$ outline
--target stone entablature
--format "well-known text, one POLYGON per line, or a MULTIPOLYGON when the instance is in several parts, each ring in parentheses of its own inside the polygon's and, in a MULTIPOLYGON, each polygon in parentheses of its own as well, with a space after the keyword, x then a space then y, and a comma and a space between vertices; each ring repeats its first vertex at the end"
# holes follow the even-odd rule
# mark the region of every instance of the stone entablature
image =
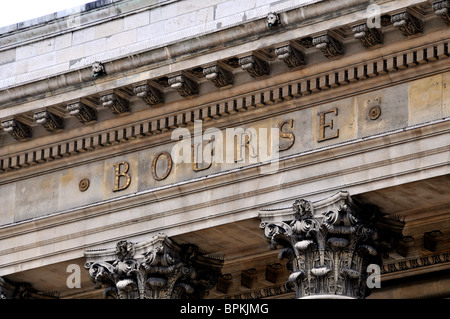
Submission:
MULTIPOLYGON (((139 52, 132 52, 135 57, 131 62, 129 58, 114 57, 113 61, 108 55, 107 59, 96 56, 84 68, 80 69, 75 73, 71 72, 66 72, 63 80, 59 74, 54 77, 54 81, 47 81, 45 87, 36 84, 37 80, 32 84, 25 84, 26 87, 33 86, 26 90, 17 90, 11 86, 0 98, 4 106, 17 101, 33 101, 33 95, 51 91, 71 90, 71 87, 80 83, 86 83, 97 84, 93 80, 91 65, 101 60, 106 69, 106 73, 110 76, 126 71, 130 75, 135 74, 137 70, 150 67, 154 68, 152 74, 157 77, 150 80, 157 82, 167 81, 166 77, 178 76, 178 74, 168 74, 160 68, 167 64, 167 51, 156 48, 146 52, 140 47, 139 52)), ((187 54, 188 58, 197 56, 199 52, 206 49, 202 46, 212 47, 215 40, 219 38, 223 41, 236 41, 236 39, 245 39, 257 33, 260 37, 266 36, 271 37, 281 30, 289 31, 300 23, 305 26, 320 21, 320 16, 316 16, 307 5, 301 18, 295 10, 287 11, 283 13, 290 22, 285 24, 282 20, 281 26, 268 27, 266 19, 246 20, 245 23, 251 24, 251 27, 238 29, 241 30, 232 36, 235 38, 221 38, 212 33, 207 33, 203 36, 205 40, 198 44, 199 48, 194 48, 192 44, 184 48, 174 48, 169 57, 174 60, 177 55, 184 56, 171 66, 171 72, 177 73, 184 72, 191 73, 201 66, 195 65, 188 69, 182 66, 187 54), (305 23, 305 14, 309 19, 305 23), (211 39, 206 40, 211 35, 211 39)), ((304 39, 310 39, 311 46, 315 46, 320 50, 326 50, 325 56, 339 56, 343 53, 341 41, 332 36, 329 31, 335 33, 348 22, 343 16, 331 26, 329 22, 327 26, 322 26, 325 22, 317 24, 317 34, 304 34, 299 38, 286 39, 287 33, 281 33, 278 41, 297 41, 303 45, 309 42, 304 39)), ((356 11, 363 9, 362 1, 355 1, 356 8, 349 3, 339 2, 320 2, 310 6, 326 6, 332 11, 346 10, 354 7, 356 11)), ((220 56, 221 61, 231 64, 235 57, 225 56, 227 49, 223 52, 216 52, 216 57, 220 56)), ((411 1, 411 7, 417 4, 424 17, 430 17, 431 8, 424 12, 421 6, 427 6, 419 1, 411 1)), ((10 112, 0 112, 2 118, 17 115, 16 111, 10 112)), ((217 61, 204 57, 208 64, 217 63, 217 61)), ((231 30, 226 29, 220 32, 232 34, 231 30)), ((345 34, 339 38, 349 39, 345 34)), ((365 23, 362 16, 360 23, 365 23)), ((389 10, 382 6, 382 10, 389 10)), ((389 15, 389 11, 382 14, 389 15)), ((26 74, 29 80, 30 74, 26 74)), ((362 32, 357 33, 360 37, 362 32)), ((104 78, 101 83, 108 79, 104 78)), ((192 39, 187 37, 186 41, 192 39)), ((366 16, 367 13, 360 13, 366 16)), ((219 45, 224 46, 225 42, 219 45)), ((396 8, 388 8, 391 10, 396 8)))

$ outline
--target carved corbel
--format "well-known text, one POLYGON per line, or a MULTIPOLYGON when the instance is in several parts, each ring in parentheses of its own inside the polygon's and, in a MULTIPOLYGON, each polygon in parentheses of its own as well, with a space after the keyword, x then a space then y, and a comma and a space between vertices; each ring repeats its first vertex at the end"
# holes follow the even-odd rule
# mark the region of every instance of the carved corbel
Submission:
POLYGON ((100 97, 100 101, 101 101, 103 106, 109 108, 113 114, 120 114, 125 113, 130 111, 130 109, 128 101, 124 98, 120 96, 115 93, 110 93, 103 95, 100 97))
POLYGON ((92 64, 91 69, 93 73, 93 78, 98 77, 106 74, 106 71, 104 65, 100 62, 97 61, 92 64))
POLYGON ((409 36, 414 35, 418 33, 423 33, 423 23, 422 21, 406 11, 399 13, 391 15, 391 21, 396 28, 405 36, 409 36))
POLYGON ((134 93, 140 98, 148 105, 152 106, 161 103, 163 100, 163 93, 159 90, 147 84, 143 84, 135 87, 134 88, 134 93))
POLYGON ((217 65, 212 65, 214 66, 210 66, 203 69, 203 73, 207 79, 213 82, 215 86, 221 88, 232 84, 233 80, 233 75, 232 73, 217 65))
POLYGON ((448 0, 444 0, 446 1, 434 1, 432 4, 432 8, 436 15, 437 15, 448 25, 450 25, 450 11, 449 13, 450 5, 450 1, 448 0))
POLYGON ((343 50, 343 45, 341 42, 326 34, 325 35, 321 35, 313 38, 312 43, 313 41, 313 45, 325 55, 325 57, 330 58, 338 56, 343 54, 344 48, 343 50))
POLYGON ((31 137, 32 131, 31 127, 21 122, 14 119, 10 119, 2 122, 1 125, 4 131, 8 133, 15 139, 19 141, 24 140, 30 137, 31 137))
POLYGON ((262 60, 257 57, 253 55, 251 55, 239 59, 239 65, 240 65, 242 69, 247 71, 251 77, 255 78, 263 76, 269 74, 270 69, 269 65, 266 61, 262 60))
POLYGON ((303 52, 300 51, 290 45, 287 45, 282 47, 275 49, 275 53, 280 60, 284 61, 289 68, 294 68, 302 66, 306 64, 306 57, 303 52))
POLYGON ((197 94, 199 90, 198 83, 192 80, 181 74, 176 76, 175 76, 168 79, 168 83, 173 89, 177 90, 179 94, 183 97, 186 97, 191 96, 197 94))
POLYGON ((365 24, 358 25, 353 27, 352 30, 354 34, 355 39, 361 40, 360 41, 364 47, 368 48, 374 46, 383 42, 383 36, 381 31, 375 28, 369 28, 367 24, 363 23, 365 24))
POLYGON ((96 120, 96 110, 93 108, 88 106, 81 102, 76 102, 68 105, 67 106, 67 110, 70 114, 70 115, 74 116, 82 123, 87 123, 96 120))
POLYGON ((34 118, 36 122, 37 123, 43 125, 43 126, 46 130, 50 132, 54 132, 63 128, 64 126, 64 119, 46 110, 34 113, 34 118))

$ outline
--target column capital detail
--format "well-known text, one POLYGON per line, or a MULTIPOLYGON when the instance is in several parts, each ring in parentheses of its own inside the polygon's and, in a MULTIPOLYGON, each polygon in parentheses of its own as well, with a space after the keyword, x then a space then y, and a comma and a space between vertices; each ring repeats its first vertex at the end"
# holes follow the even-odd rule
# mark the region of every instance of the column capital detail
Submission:
POLYGON ((287 267, 291 274, 286 285, 294 290, 297 298, 301 298, 327 295, 332 296, 359 298, 365 298, 370 292, 366 282, 368 277, 367 268, 370 264, 381 265, 381 257, 393 249, 402 236, 404 222, 395 219, 391 219, 381 216, 376 206, 359 204, 352 199, 347 192, 340 192, 335 195, 317 202, 311 202, 301 199, 294 202, 291 208, 294 218, 288 222, 280 221, 262 221, 261 226, 264 230, 265 237, 270 243, 271 249, 281 249, 278 255, 280 259, 288 258, 287 267))
POLYGON ((134 243, 124 240, 117 243, 115 250, 84 251, 87 259, 85 266, 96 288, 104 288, 104 294, 106 298, 121 299, 180 299, 189 298, 200 299, 211 289, 215 286, 217 279, 221 274, 221 269, 223 265, 223 260, 222 256, 209 255, 200 253, 198 247, 194 245, 177 245, 164 234, 158 234, 148 241, 141 243, 134 243))

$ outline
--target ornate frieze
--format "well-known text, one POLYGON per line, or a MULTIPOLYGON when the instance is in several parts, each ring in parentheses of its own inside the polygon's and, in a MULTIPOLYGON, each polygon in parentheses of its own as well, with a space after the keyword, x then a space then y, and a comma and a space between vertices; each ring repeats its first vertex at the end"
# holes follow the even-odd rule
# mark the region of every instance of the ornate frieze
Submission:
POLYGON ((99 251, 98 255, 93 251, 88 251, 84 254, 91 260, 84 264, 97 288, 105 287, 104 294, 106 298, 123 299, 172 299, 201 298, 206 292, 214 287, 218 278, 221 274, 220 270, 223 264, 223 259, 219 257, 201 254, 195 245, 178 245, 171 241, 166 235, 158 234, 149 241, 138 244, 126 241, 117 242, 114 258, 108 261, 94 261, 105 251, 99 251))
POLYGON ((163 100, 163 93, 159 90, 147 84, 143 84, 134 87, 134 93, 140 98, 147 104, 151 106, 154 105, 161 103, 163 100))
POLYGON ((181 96, 186 97, 198 94, 199 88, 198 83, 192 80, 181 74, 176 76, 175 76, 168 79, 168 84, 174 89, 178 91, 178 92, 181 96))
POLYGON ((286 285, 295 291, 297 298, 310 297, 321 295, 335 295, 354 298, 365 298, 369 292, 366 282, 368 276, 367 267, 372 264, 380 265, 382 256, 394 248, 402 236, 403 222, 381 216, 376 207, 369 205, 362 205, 354 202, 347 192, 340 192, 334 196, 318 202, 311 202, 304 200, 298 200, 293 203, 292 208, 294 219, 288 222, 262 222, 261 226, 264 230, 264 234, 273 249, 281 249, 279 255, 281 259, 288 258, 287 267, 291 274, 286 285))
POLYGON ((339 41, 329 35, 325 34, 313 38, 312 42, 315 47, 322 52, 325 56, 325 57, 330 58, 338 56, 343 54, 344 50, 343 44, 339 41))
POLYGON ((213 82, 215 86, 221 88, 232 84, 233 80, 233 75, 232 73, 217 65, 212 65, 214 66, 210 66, 203 69, 203 73, 207 79, 213 82))
POLYGON ((76 102, 68 105, 67 106, 67 111, 68 111, 70 115, 74 116, 82 123, 87 123, 96 120, 96 111, 95 109, 88 106, 81 102, 76 102))
POLYGON ((63 128, 64 126, 64 119, 46 110, 42 111, 41 111, 34 113, 34 120, 39 124, 43 125, 43 126, 46 130, 50 132, 54 132, 63 128))
POLYGON ((1 122, 1 125, 4 131, 8 133, 15 139, 21 141, 19 140, 24 140, 30 137, 31 137, 32 130, 31 127, 21 122, 14 119, 10 119, 5 121, 1 122))
POLYGON ((383 42, 383 37, 382 33, 379 29, 373 28, 369 28, 367 24, 366 23, 359 25, 353 27, 352 30, 354 34, 355 39, 361 40, 360 41, 364 47, 368 48, 374 46, 383 42))
POLYGON ((304 53, 298 50, 290 45, 285 45, 287 46, 280 47, 276 49, 275 48, 275 53, 280 60, 284 61, 289 68, 294 68, 302 66, 306 64, 306 57, 304 53))
POLYGON ((102 102, 103 106, 108 108, 110 109, 112 113, 117 114, 125 113, 130 111, 130 107, 128 101, 115 93, 109 93, 100 97, 100 101, 102 102))
POLYGON ((270 68, 268 62, 265 61, 253 55, 251 55, 239 59, 239 65, 240 65, 242 69, 247 71, 251 77, 255 78, 263 76, 269 74, 270 68))
POLYGON ((406 11, 398 13, 391 16, 391 21, 396 28, 405 36, 410 36, 419 33, 423 32, 423 23, 422 21, 406 11))
POLYGON ((437 15, 448 25, 450 25, 450 11, 449 13, 450 5, 450 1, 448 0, 444 0, 446 1, 434 1, 432 4, 432 8, 436 15, 437 15))

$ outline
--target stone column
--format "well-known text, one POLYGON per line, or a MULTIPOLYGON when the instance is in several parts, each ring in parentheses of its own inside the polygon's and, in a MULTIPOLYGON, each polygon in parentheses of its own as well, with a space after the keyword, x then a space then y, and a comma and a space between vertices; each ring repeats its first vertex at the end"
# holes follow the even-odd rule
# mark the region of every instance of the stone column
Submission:
POLYGON ((261 226, 264 230, 265 237, 270 243, 271 249, 280 249, 279 255, 280 259, 288 258, 287 268, 291 273, 286 285, 295 292, 297 298, 365 298, 370 292, 367 283, 369 265, 376 265, 381 266, 382 256, 386 254, 393 249, 400 238, 405 223, 395 218, 382 217, 376 206, 358 204, 351 198, 347 192, 340 192, 332 197, 316 202, 297 200, 289 209, 293 214, 287 214, 285 208, 283 214, 263 213, 261 226), (278 216, 285 216, 280 219, 289 221, 277 221, 278 216))
POLYGON ((223 259, 219 256, 201 254, 195 245, 178 245, 173 242, 164 234, 158 234, 149 241, 141 243, 134 243, 127 241, 118 242, 115 250, 96 250, 84 251, 87 259, 85 266, 95 284, 95 288, 104 288, 104 298, 125 299, 202 299, 207 292, 215 286, 217 279, 221 274, 221 269, 223 265, 223 259))

